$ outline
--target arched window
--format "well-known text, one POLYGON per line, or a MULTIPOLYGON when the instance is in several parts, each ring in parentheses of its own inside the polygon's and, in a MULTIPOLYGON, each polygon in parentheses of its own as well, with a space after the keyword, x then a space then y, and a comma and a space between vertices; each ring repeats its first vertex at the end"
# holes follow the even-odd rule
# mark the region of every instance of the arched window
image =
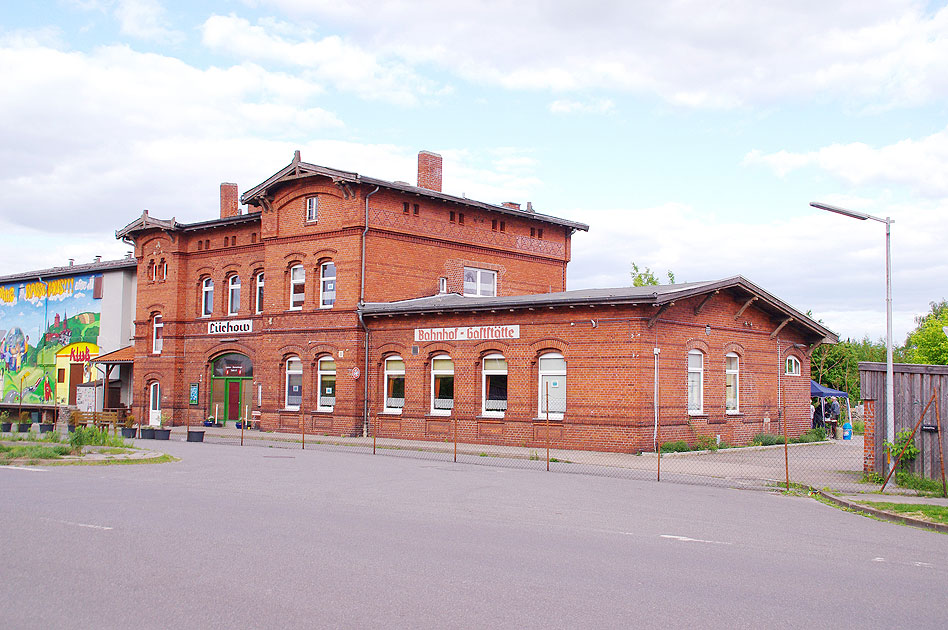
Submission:
POLYGON ((539 375, 539 416, 544 419, 549 412, 549 419, 562 419, 566 409, 566 384, 567 366, 563 355, 556 353, 548 353, 539 357, 538 365, 539 375))
POLYGON ((228 307, 228 314, 233 315, 237 314, 239 310, 241 281, 239 275, 234 275, 229 278, 228 307))
POLYGON ((153 354, 160 354, 162 350, 163 340, 163 326, 162 317, 160 314, 156 314, 153 319, 153 348, 152 350, 153 354))
POLYGON ((317 386, 319 394, 318 407, 317 411, 332 412, 334 408, 336 397, 336 367, 334 357, 322 357, 318 362, 317 377, 318 381, 317 386))
POLYGON ((432 402, 431 411, 432 415, 449 415, 453 409, 454 397, 454 362, 448 355, 441 355, 434 358, 431 363, 432 385, 432 392, 431 396, 432 402))
POLYGON ((158 272, 159 280, 163 281, 167 279, 167 270, 168 266, 166 260, 162 258, 158 268, 158 272))
POLYGON ((691 350, 688 355, 688 375, 687 379, 688 395, 688 412, 692 415, 699 415, 703 414, 703 362, 704 354, 699 350, 691 350))
POLYGON ((785 374, 790 375, 797 376, 801 374, 801 365, 800 360, 793 356, 788 356, 786 360, 785 374))
POLYGON ((149 260, 147 268, 147 278, 151 283, 156 281, 157 268, 154 260, 149 260))
POLYGON ((305 268, 301 265, 294 265, 290 271, 290 310, 301 310, 305 299, 305 268))
POLYGON ((320 270, 320 308, 332 308, 335 301, 336 293, 336 268, 334 262, 326 262, 321 265, 320 270))
POLYGON ((262 313, 263 309, 264 285, 264 272, 259 272, 256 277, 256 290, 255 311, 257 314, 262 313))
POLYGON ((727 414, 735 414, 739 413, 739 356, 735 353, 728 353, 725 357, 725 395, 726 393, 725 408, 727 414))
POLYGON ((395 356, 385 360, 384 369, 384 413, 401 413, 405 402, 405 364, 401 357, 395 356))
POLYGON ((302 402, 302 363, 298 357, 294 356, 287 359, 285 371, 286 375, 285 382, 285 409, 295 411, 299 410, 302 402))
POLYGON ((213 313, 214 291, 214 284, 212 278, 206 278, 203 280, 202 291, 202 316, 208 316, 213 313))
POLYGON ((484 357, 482 368, 482 415, 487 416, 503 417, 507 407, 507 363, 502 354, 490 354, 484 357))

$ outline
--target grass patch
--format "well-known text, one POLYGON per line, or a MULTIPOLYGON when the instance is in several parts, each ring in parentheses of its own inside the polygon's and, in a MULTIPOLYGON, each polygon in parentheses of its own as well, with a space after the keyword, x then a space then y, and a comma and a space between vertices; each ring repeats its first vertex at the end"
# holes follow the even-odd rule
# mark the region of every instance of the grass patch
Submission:
POLYGON ((168 454, 164 454, 158 457, 143 459, 124 459, 102 460, 72 460, 48 462, 44 465, 55 466, 99 466, 122 465, 157 464, 179 461, 179 459, 168 454))
POLYGON ((70 446, 64 445, 47 446, 39 444, 7 445, 0 444, 0 464, 8 464, 15 460, 28 459, 33 463, 33 460, 48 459, 58 459, 65 455, 71 454, 72 450, 70 446))
POLYGON ((117 447, 109 447, 105 448, 102 448, 95 451, 98 454, 112 455, 119 454, 127 454, 132 452, 136 449, 117 447))
POLYGON ((920 504, 912 504, 881 502, 860 502, 860 504, 880 510, 896 513, 900 515, 914 518, 928 522, 948 524, 948 507, 943 506, 920 504))

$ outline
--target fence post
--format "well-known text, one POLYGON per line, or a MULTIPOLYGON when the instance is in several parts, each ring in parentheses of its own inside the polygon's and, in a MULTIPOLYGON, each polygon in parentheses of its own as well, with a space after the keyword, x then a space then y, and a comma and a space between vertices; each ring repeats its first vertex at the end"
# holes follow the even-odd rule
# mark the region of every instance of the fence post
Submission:
POLYGON ((454 462, 457 463, 457 419, 456 414, 453 413, 452 422, 453 431, 454 453, 454 462))
POLYGON ((790 488, 789 467, 789 454, 788 439, 785 407, 778 410, 779 419, 783 432, 785 451, 785 463, 786 485, 786 489, 789 493, 790 488))
POLYGON ((301 413, 300 418, 301 439, 302 441, 302 450, 305 450, 305 438, 304 413, 301 413))
POLYGON ((940 419, 940 400, 937 399, 937 390, 935 391, 936 401, 935 405, 936 419, 938 434, 939 457, 941 466, 941 475, 943 483, 943 497, 948 498, 948 484, 946 484, 944 457, 945 452, 944 443, 940 419))

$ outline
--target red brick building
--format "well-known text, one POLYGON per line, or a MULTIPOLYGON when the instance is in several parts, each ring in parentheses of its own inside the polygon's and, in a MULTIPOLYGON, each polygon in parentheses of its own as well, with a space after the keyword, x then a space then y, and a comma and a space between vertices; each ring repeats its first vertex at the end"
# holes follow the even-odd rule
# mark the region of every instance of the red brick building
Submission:
POLYGON ((628 451, 651 450, 657 417, 665 441, 713 434, 738 443, 759 432, 779 432, 782 418, 794 435, 809 427, 809 351, 834 334, 743 278, 655 287, 564 291, 572 232, 588 227, 507 203, 497 206, 442 193, 440 155, 419 153, 418 186, 385 181, 301 162, 298 151, 290 164, 240 197, 252 211, 240 214, 236 184, 221 184, 221 218, 189 225, 142 216, 115 234, 134 244, 139 267, 136 325, 135 385, 144 419, 196 424, 210 415, 223 420, 258 418, 263 429, 346 435, 372 434, 419 439, 444 440, 455 421, 461 440, 525 446, 546 441, 544 423, 549 415, 558 446, 628 451))

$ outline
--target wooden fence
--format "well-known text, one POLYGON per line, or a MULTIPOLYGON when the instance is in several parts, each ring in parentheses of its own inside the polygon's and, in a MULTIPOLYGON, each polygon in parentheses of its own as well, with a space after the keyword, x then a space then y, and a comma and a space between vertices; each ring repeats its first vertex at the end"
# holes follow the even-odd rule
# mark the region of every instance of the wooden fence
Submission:
MULTIPOLYGON (((903 429, 912 430, 932 396, 936 391, 942 432, 937 432, 935 404, 929 409, 915 438, 915 444, 921 451, 908 468, 917 475, 933 479, 941 479, 941 463, 946 454, 946 440, 944 434, 948 428, 948 366, 916 364, 894 364, 894 421, 896 434, 903 429)), ((859 362, 861 394, 865 403, 866 418, 864 471, 884 474, 885 454, 886 363, 859 362)))

